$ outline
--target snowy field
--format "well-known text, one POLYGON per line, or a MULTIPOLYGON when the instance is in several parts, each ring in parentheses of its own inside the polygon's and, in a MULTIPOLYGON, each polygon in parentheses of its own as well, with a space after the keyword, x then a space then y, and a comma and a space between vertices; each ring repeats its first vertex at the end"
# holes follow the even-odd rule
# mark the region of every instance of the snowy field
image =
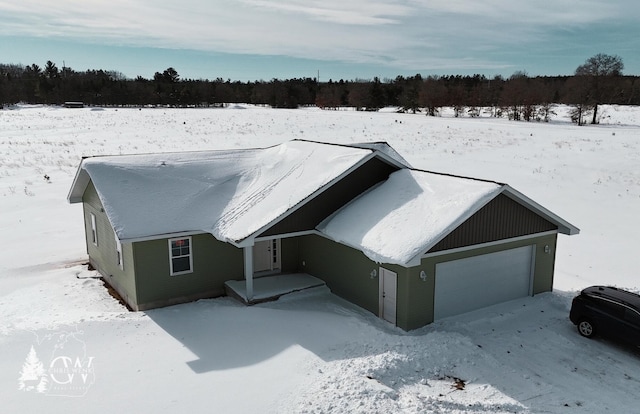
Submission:
POLYGON ((599 126, 578 127, 569 123, 565 108, 559 108, 552 123, 511 122, 503 119, 438 117, 382 112, 283 110, 243 106, 220 109, 69 109, 23 106, 0 113, 0 413, 136 412, 297 413, 604 413, 636 413, 640 388, 640 353, 604 340, 582 339, 567 318, 571 299, 578 289, 594 284, 610 284, 638 291, 640 211, 640 108, 604 106, 599 126), (86 261, 81 206, 67 204, 66 197, 81 156, 270 146, 295 138, 343 143, 386 140, 416 168, 505 182, 582 229, 578 236, 559 236, 554 292, 519 300, 441 321, 408 334, 320 288, 288 295, 275 302, 246 308, 229 298, 207 300, 140 313, 127 312, 82 263, 86 261))

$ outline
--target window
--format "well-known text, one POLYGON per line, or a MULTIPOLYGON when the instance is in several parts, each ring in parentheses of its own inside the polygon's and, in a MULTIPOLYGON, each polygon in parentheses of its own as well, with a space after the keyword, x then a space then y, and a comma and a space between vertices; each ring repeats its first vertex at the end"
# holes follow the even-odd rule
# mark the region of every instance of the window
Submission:
POLYGON ((122 246, 120 241, 117 235, 115 235, 115 240, 116 258, 116 262, 118 266, 121 270, 124 270, 123 261, 122 250, 122 246))
POLYGON ((192 272, 191 237, 185 237, 183 238, 169 239, 170 275, 176 275, 183 274, 192 272))
POLYGON ((98 246, 97 228, 96 221, 96 216, 92 213, 90 213, 91 227, 91 231, 92 243, 96 246, 98 246))

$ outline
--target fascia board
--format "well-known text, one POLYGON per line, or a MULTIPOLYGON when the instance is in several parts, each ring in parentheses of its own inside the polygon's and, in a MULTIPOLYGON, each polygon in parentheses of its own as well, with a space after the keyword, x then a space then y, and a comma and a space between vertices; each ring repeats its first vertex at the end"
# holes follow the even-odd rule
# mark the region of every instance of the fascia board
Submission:
POLYGON ((386 162, 387 163, 400 169, 407 169, 411 167, 402 163, 390 156, 380 151, 376 150, 375 150, 374 154, 379 158, 386 162))
POLYGON ((67 201, 72 204, 82 202, 83 196, 86 189, 90 180, 90 176, 83 167, 84 159, 78 167, 73 181, 67 197, 67 201))
POLYGON ((201 231, 184 231, 180 232, 161 234, 144 236, 129 238, 124 238, 119 240, 123 243, 131 243, 149 241, 164 239, 172 238, 189 236, 203 234, 208 234, 207 232, 201 231))
POLYGON ((560 234, 573 235, 579 234, 580 229, 534 201, 508 185, 505 185, 502 191, 506 196, 525 205, 525 206, 551 222, 558 225, 560 234))

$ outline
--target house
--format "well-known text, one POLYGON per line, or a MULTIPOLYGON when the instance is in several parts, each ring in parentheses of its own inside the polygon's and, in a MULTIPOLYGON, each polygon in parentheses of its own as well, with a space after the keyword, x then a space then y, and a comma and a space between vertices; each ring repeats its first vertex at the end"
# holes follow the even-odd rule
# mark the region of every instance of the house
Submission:
POLYGON ((296 140, 267 148, 93 157, 82 159, 68 196, 69 203, 83 203, 87 250, 90 262, 134 310, 144 310, 198 299, 225 295, 225 283, 243 284, 248 303, 254 298, 254 278, 272 275, 310 275, 324 282, 334 293, 408 331, 442 318, 552 289, 557 234, 577 234, 580 230, 506 184, 412 169, 400 155, 385 143, 342 145, 296 140))

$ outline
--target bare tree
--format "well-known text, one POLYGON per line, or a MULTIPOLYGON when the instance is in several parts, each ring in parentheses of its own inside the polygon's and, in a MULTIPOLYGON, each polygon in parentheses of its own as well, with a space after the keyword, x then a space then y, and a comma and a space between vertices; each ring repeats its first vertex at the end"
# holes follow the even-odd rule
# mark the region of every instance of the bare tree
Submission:
POLYGON ((599 53, 586 60, 584 64, 580 65, 575 72, 575 76, 583 76, 589 84, 591 91, 589 104, 593 105, 593 113, 592 124, 597 124, 597 118, 598 104, 608 102, 606 101, 612 98, 607 96, 608 90, 607 85, 612 78, 620 76, 624 67, 622 58, 616 55, 610 55, 599 53))

